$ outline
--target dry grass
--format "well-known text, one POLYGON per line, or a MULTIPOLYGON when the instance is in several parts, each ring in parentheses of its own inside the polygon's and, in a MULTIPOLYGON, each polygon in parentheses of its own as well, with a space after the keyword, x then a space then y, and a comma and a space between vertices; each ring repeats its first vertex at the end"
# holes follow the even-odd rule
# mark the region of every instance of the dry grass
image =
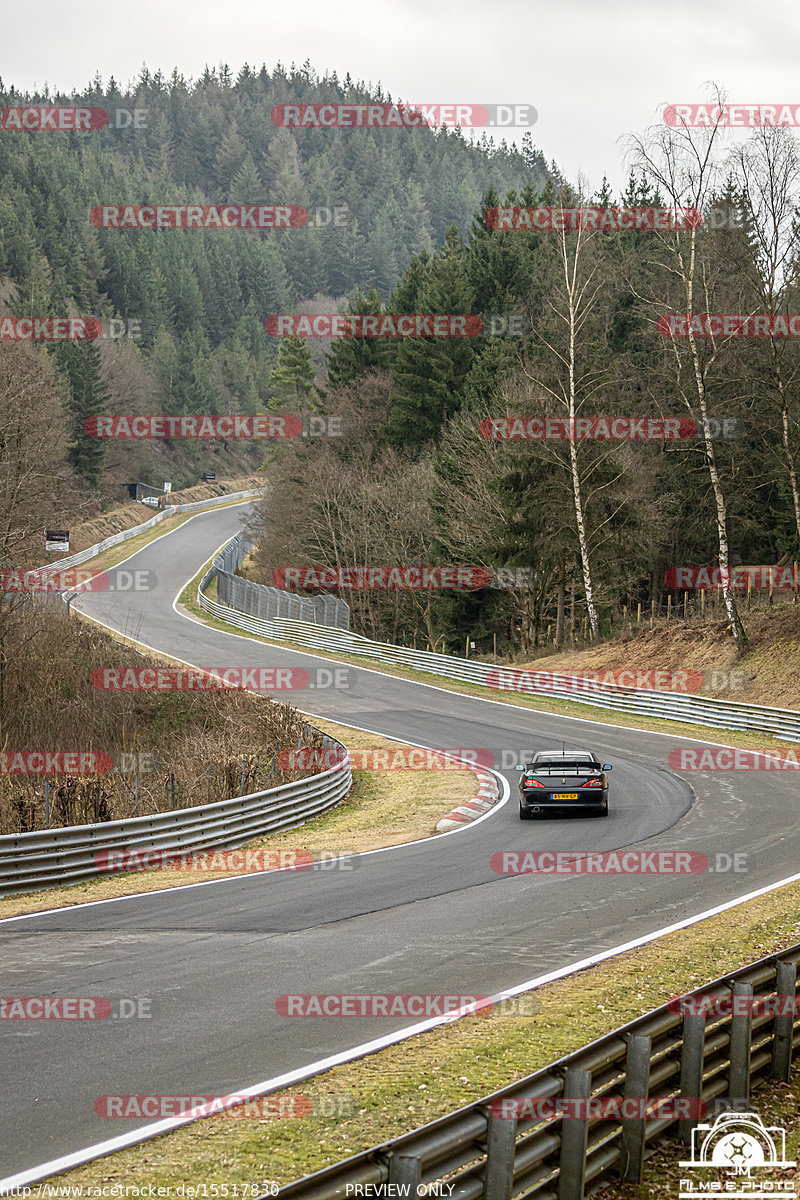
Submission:
MULTIPOLYGON (((306 736, 303 720, 292 707, 233 689, 216 688, 190 691, 111 690, 95 687, 95 672, 105 667, 121 672, 152 664, 91 622, 71 619, 59 603, 35 604, 23 608, 5 643, 10 658, 3 680, 0 746, 6 753, 76 751, 103 755, 97 774, 52 777, 50 826, 122 819, 137 814, 131 765, 118 760, 122 753, 155 755, 140 774, 139 814, 162 811, 171 804, 170 775, 175 775, 175 807, 189 807, 239 794, 243 761, 246 791, 254 791, 298 777, 273 762, 273 752, 298 743, 315 744, 319 735, 306 736)), ((45 779, 39 775, 0 773, 0 833, 23 833, 46 828, 45 779)))
MULTIPOLYGON (((315 859, 369 850, 432 836, 438 821, 450 808, 475 795, 477 788, 474 774, 463 770, 429 771, 396 770, 379 772, 353 771, 354 788, 344 801, 300 830, 286 830, 247 842, 247 849, 298 850, 311 853, 315 859), (382 813, 379 825, 374 818, 377 805, 382 813)), ((0 918, 185 885, 189 883, 229 877, 236 873, 229 870, 209 871, 201 863, 170 869, 116 874, 83 883, 0 899, 0 918)), ((383 738, 364 734, 318 719, 315 726, 354 748, 394 748, 398 744, 383 738)))
POLYGON ((701 671, 707 678, 702 694, 732 699, 738 702, 763 704, 789 708, 800 708, 800 605, 790 600, 776 600, 774 607, 742 608, 742 614, 749 638, 748 648, 743 656, 738 655, 725 621, 711 617, 657 622, 652 631, 646 623, 613 640, 580 649, 547 654, 519 667, 568 673, 599 669, 634 668, 701 671), (710 686, 712 673, 730 670, 744 672, 742 690, 728 691, 710 686))

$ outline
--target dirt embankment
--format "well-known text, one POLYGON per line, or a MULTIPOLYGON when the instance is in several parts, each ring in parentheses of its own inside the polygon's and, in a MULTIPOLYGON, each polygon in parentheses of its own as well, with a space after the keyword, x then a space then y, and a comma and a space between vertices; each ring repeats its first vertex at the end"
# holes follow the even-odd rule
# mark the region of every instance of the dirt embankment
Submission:
MULTIPOLYGON (((156 511, 141 503, 131 501, 71 528, 70 533, 70 553, 78 553, 114 534, 129 529, 146 521, 156 511)), ((173 503, 190 503, 265 486, 265 476, 261 474, 234 479, 201 484, 170 495, 173 503)))
MULTIPOLYGON (((645 624, 620 638, 578 650, 567 650, 542 656, 527 664, 514 664, 517 669, 571 673, 601 670, 656 670, 703 673, 702 694, 751 703, 800 709, 800 605, 789 601, 742 612, 749 641, 745 654, 739 656, 725 621, 696 619, 666 621, 651 629, 645 624)), ((695 677, 690 685, 694 691, 698 682, 695 677)), ((638 686, 652 686, 643 680, 638 686)))

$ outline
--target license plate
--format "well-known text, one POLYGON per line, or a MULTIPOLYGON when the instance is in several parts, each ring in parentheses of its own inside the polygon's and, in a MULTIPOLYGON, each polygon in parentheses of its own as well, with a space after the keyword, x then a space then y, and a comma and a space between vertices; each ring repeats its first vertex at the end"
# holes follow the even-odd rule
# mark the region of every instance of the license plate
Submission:
POLYGON ((577 800, 579 797, 577 793, 554 793, 552 798, 555 800, 577 800))

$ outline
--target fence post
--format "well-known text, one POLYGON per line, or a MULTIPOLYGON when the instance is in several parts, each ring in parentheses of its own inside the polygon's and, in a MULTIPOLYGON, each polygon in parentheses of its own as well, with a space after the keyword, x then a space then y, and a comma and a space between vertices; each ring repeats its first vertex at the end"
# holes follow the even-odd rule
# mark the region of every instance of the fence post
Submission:
POLYGON ((139 776, 138 771, 135 775, 135 815, 140 816, 140 810, 139 805, 140 799, 139 776))
POLYGON ((732 988, 732 999, 733 1009, 731 1019, 730 1043, 729 1092, 731 1105, 735 1106, 737 1102, 748 1103, 750 1090, 750 1071, 752 1028, 752 1007, 753 989, 750 983, 734 982, 732 988))
POLYGON ((506 1119, 492 1112, 490 1107, 488 1118, 487 1153, 484 1181, 484 1200, 510 1200, 513 1186, 514 1163, 517 1117, 506 1119))
MULTIPOLYGON (((584 1194, 588 1121, 586 1113, 582 1118, 562 1118, 561 1129, 561 1150, 559 1166, 558 1191, 558 1200, 583 1200, 584 1194)), ((565 1071, 563 1093, 563 1099, 588 1100, 591 1084, 591 1075, 589 1071, 570 1068, 565 1071)))
POLYGON ((240 796, 244 795, 245 782, 246 772, 246 760, 242 760, 241 784, 240 785, 240 796))
POLYGON ((389 1175, 388 1184, 407 1185, 400 1194, 408 1196, 416 1195, 416 1189, 420 1182, 421 1173, 419 1160, 418 1156, 391 1154, 389 1162, 389 1175))
POLYGON ((50 827, 50 800, 49 795, 50 787, 49 780, 45 780, 45 791, 46 827, 50 827))
POLYGON ((679 1137, 686 1143, 691 1142, 691 1132, 694 1127, 701 1097, 704 1059, 705 1029, 705 1013, 695 1014, 685 1010, 683 1021, 680 1081, 680 1097, 690 1102, 689 1113, 695 1113, 695 1117, 681 1118, 678 1125, 679 1137))
POLYGON ((171 810, 175 810, 175 775, 173 771, 170 775, 170 782, 171 804, 171 810))
POLYGON ((785 1081, 789 1080, 791 1065, 797 976, 797 963, 780 960, 777 964, 776 977, 777 1008, 774 1022, 771 1073, 772 1077, 785 1081))
POLYGON ((626 1058, 624 1094, 625 1099, 639 1099, 642 1103, 642 1119, 622 1120, 621 1139, 621 1177, 624 1182, 641 1182, 645 1145, 645 1109, 649 1091, 651 1037, 642 1035, 631 1035, 628 1039, 626 1058))

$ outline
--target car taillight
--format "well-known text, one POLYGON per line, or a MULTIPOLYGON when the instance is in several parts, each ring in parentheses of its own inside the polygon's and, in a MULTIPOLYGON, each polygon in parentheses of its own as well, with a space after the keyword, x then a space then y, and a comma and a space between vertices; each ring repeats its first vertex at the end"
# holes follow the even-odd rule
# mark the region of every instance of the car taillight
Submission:
POLYGON ((592 779, 585 782, 582 786, 585 787, 603 787, 603 779, 592 779))
POLYGON ((527 777, 523 780, 526 786, 537 787, 543 788, 544 786, 541 782, 536 779, 527 777))

